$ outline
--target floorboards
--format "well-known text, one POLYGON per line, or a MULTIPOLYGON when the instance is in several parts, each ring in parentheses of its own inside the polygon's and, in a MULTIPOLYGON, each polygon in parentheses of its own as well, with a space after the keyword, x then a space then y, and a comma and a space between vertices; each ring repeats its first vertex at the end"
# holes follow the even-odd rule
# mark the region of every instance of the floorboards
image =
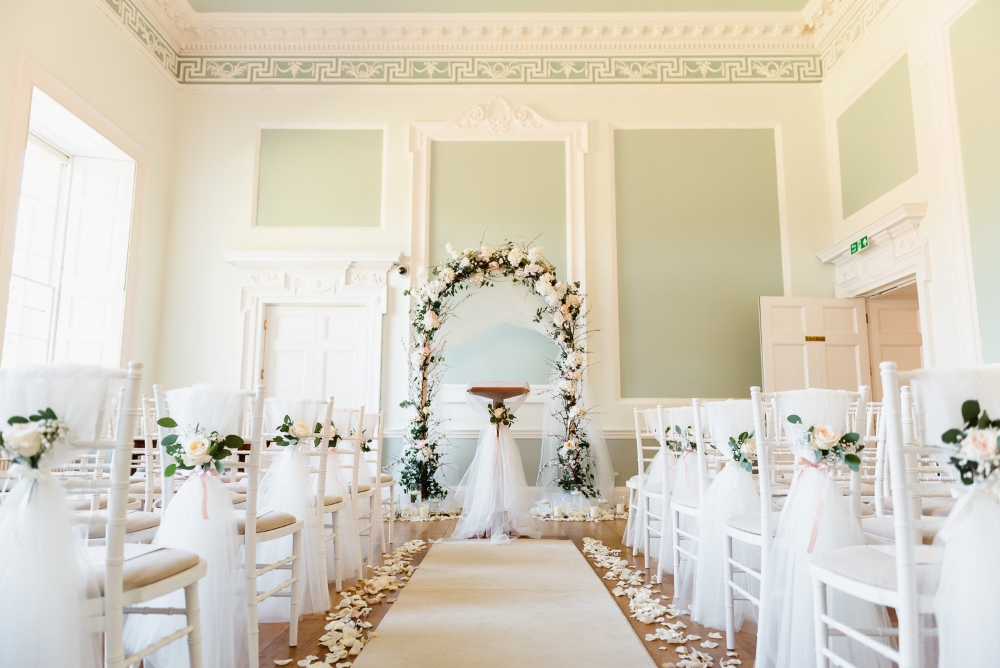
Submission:
MULTIPOLYGON (((288 624, 260 624, 260 664, 262 668, 274 665, 274 660, 287 659, 302 659, 309 655, 317 656, 322 660, 326 654, 318 644, 319 637, 324 633, 325 615, 310 615, 300 621, 298 647, 288 647, 288 624)), ((601 541, 608 547, 622 550, 622 556, 636 569, 643 570, 643 556, 632 557, 631 551, 621 543, 625 525, 624 519, 606 522, 540 522, 544 538, 559 538, 571 540, 578 548, 582 548, 584 537, 591 537, 601 541)), ((414 539, 437 540, 450 534, 457 520, 429 522, 397 521, 394 526, 393 545, 397 546, 414 539)), ((753 633, 737 633, 738 657, 742 662, 738 668, 753 668, 756 637, 753 633)), ((661 641, 646 642, 642 643, 658 667, 668 662, 676 662, 678 658, 673 645, 666 645, 667 650, 659 650, 664 645, 661 641)), ((616 602, 640 640, 655 630, 656 626, 644 624, 630 618, 627 597, 614 597, 616 602)), ((398 592, 389 596, 387 601, 374 606, 368 619, 376 628, 390 608, 398 592)), ((696 642, 688 644, 715 657, 717 667, 722 658, 726 658, 725 643, 723 639, 717 648, 703 651, 696 642)), ((706 638, 711 630, 693 623, 688 617, 683 617, 689 632, 706 638)), ((672 596, 672 580, 667 580, 658 587, 665 596, 672 596)), ((426 551, 416 554, 413 563, 418 565, 425 555, 426 551)), ((331 587, 331 596, 335 603, 341 599, 331 587)), ((610 591, 616 583, 602 579, 610 591)), ((651 570, 655 571, 655 562, 651 561, 651 570)), ((602 577, 604 571, 597 571, 602 577)))

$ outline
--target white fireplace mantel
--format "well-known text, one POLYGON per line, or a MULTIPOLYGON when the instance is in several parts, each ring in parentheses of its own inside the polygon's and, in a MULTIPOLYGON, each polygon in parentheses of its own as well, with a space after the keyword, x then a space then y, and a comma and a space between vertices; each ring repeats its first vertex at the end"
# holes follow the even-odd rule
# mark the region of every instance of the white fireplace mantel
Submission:
POLYGON ((222 252, 224 260, 239 270, 242 276, 240 308, 244 318, 241 382, 243 387, 249 389, 257 385, 263 366, 264 323, 268 305, 306 305, 361 306, 366 307, 373 341, 367 358, 371 367, 364 374, 367 386, 361 394, 371 399, 368 406, 378 406, 380 393, 382 316, 387 313, 388 291, 388 272, 400 262, 402 254, 396 251, 256 250, 236 250, 222 252))

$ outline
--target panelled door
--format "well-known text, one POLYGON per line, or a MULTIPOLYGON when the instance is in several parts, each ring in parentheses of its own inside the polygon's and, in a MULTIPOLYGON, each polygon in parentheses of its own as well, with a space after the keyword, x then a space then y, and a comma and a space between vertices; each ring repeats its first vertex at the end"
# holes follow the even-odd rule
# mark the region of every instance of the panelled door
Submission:
POLYGON ((768 392, 812 388, 842 389, 856 391, 860 385, 871 385, 865 300, 783 297, 760 297, 760 326, 764 391, 768 392))
MULTIPOLYGON (((332 306, 276 305, 266 308, 263 378, 266 396, 321 399, 334 396, 336 406, 357 407, 369 399, 369 380, 366 372, 369 368, 370 342, 369 322, 366 308, 359 306, 332 306)), ((373 410, 378 407, 369 405, 366 409, 373 410)))
POLYGON ((922 336, 920 331, 919 304, 918 299, 896 299, 874 298, 867 301, 869 322, 868 329, 873 374, 872 383, 872 398, 876 401, 882 401, 881 379, 878 369, 880 362, 889 360, 896 362, 900 371, 906 371, 922 368, 922 336))

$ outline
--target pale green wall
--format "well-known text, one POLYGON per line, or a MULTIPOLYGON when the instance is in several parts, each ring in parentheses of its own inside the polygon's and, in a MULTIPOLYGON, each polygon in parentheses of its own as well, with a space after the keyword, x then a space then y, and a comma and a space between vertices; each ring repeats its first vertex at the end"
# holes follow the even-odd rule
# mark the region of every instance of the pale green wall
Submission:
POLYGON ((843 216, 850 216, 918 173, 916 145, 907 56, 904 55, 837 119, 843 216))
POLYGON ((769 129, 681 129, 673 130, 615 130, 615 169, 621 396, 637 398, 674 397, 736 397, 748 395, 749 386, 761 383, 758 314, 758 296, 783 294, 774 131, 769 129))
POLYGON ((1000 209, 1000 72, 997 68, 1000 58, 1000 4, 993 0, 980 0, 952 26, 950 37, 963 161, 970 238, 976 288, 984 363, 1000 363, 1000 209))
MULTIPOLYGON (((536 238, 535 245, 543 246, 547 258, 561 268, 566 266, 566 220, 565 143, 524 141, 437 141, 432 143, 430 194, 430 259, 435 263, 448 257, 444 247, 448 242, 460 249, 479 245, 485 232, 487 243, 536 238)), ((556 346, 543 334, 500 324, 498 318, 497 327, 445 351, 446 363, 449 367, 443 380, 448 383, 465 383, 478 380, 518 380, 541 384, 548 380, 550 361, 556 353, 556 346)), ((478 290, 475 298, 461 305, 449 328, 441 332, 446 339, 467 321, 493 318, 494 309, 520 308, 533 311, 542 303, 540 299, 528 297, 523 303, 493 300, 490 289, 478 290)))
POLYGON ((262 129, 260 141, 257 226, 348 227, 377 227, 381 224, 383 132, 377 129, 262 129))

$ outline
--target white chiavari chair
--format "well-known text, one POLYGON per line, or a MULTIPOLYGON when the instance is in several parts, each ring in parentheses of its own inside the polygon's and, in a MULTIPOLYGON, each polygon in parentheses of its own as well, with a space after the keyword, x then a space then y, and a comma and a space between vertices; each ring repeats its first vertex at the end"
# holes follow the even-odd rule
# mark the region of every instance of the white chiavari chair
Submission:
MULTIPOLYGON (((392 480, 392 474, 382 472, 381 464, 383 448, 384 412, 379 413, 367 413, 363 415, 363 421, 362 438, 365 446, 362 450, 363 465, 367 470, 367 476, 373 489, 371 522, 377 526, 381 553, 387 553, 386 530, 387 521, 385 512, 386 500, 383 491, 388 489, 385 479, 392 480)), ((389 528, 388 532, 391 540, 393 516, 389 513, 388 520, 389 528)))
POLYGON ((366 415, 363 406, 356 410, 348 409, 340 409, 335 412, 334 422, 341 438, 337 448, 337 463, 346 475, 346 485, 358 531, 358 538, 367 540, 367 555, 366 562, 370 567, 373 562, 377 527, 376 522, 380 517, 380 504, 376 495, 376 487, 371 479, 369 468, 363 464, 365 443, 368 437, 363 428, 366 424, 366 415))
MULTIPOLYGON (((249 453, 245 460, 246 482, 246 508, 237 512, 237 526, 244 539, 244 564, 247 582, 250 634, 249 659, 251 668, 259 668, 259 636, 258 605, 269 597, 290 597, 289 646, 297 646, 301 597, 302 535, 306 522, 288 513, 276 511, 265 511, 258 514, 257 502, 260 479, 261 453, 265 443, 262 427, 263 415, 263 386, 259 386, 253 396, 252 422, 249 453), (258 545, 287 537, 292 536, 291 555, 272 563, 258 563, 258 545), (275 570, 290 571, 290 577, 264 591, 258 591, 258 578, 275 570)), ((243 463, 234 452, 233 461, 226 468, 234 471, 229 480, 236 480, 236 471, 243 463)))
POLYGON ((629 490, 628 513, 624 541, 625 545, 632 548, 633 556, 637 556, 643 543, 643 515, 641 511, 641 490, 648 474, 646 468, 660 448, 662 437, 658 432, 659 421, 656 416, 662 411, 662 406, 656 408, 640 409, 635 407, 634 412, 637 454, 637 474, 629 479, 625 484, 629 490), (648 439, 656 440, 656 445, 648 445, 648 439), (647 455, 647 449, 651 454, 647 455))
POLYGON ((633 555, 636 555, 641 543, 644 556, 644 565, 648 570, 654 539, 667 540, 667 536, 664 531, 664 523, 667 518, 667 500, 669 496, 669 470, 670 456, 665 448, 663 410, 662 405, 655 408, 642 411, 635 409, 636 434, 639 477, 637 481, 637 490, 638 512, 634 519, 640 532, 633 548, 633 555), (649 439, 655 439, 653 446, 649 443, 649 439))
MULTIPOLYGON (((669 504, 670 517, 668 523, 671 528, 671 552, 674 580, 674 601, 679 609, 686 609, 693 598, 693 590, 698 558, 698 531, 697 524, 700 513, 700 507, 708 486, 708 477, 705 453, 704 417, 700 399, 693 399, 691 408, 684 407, 670 410, 670 424, 667 429, 678 427, 682 430, 693 429, 696 446, 694 466, 690 465, 691 454, 684 454, 678 465, 688 467, 687 489, 672 489, 669 504), (691 481, 692 473, 695 479, 691 481)), ((660 572, 664 570, 661 559, 660 572)))
POLYGON ((134 445, 134 434, 142 364, 129 363, 124 395, 118 411, 114 439, 72 445, 87 450, 113 450, 109 478, 69 478, 66 487, 90 493, 103 488, 108 490, 109 499, 102 546, 88 548, 87 556, 93 578, 98 582, 98 592, 89 599, 92 628, 105 632, 105 665, 109 668, 123 668, 134 665, 153 652, 185 637, 188 644, 188 658, 192 668, 202 668, 197 582, 206 574, 207 563, 195 554, 181 550, 126 544, 128 527, 128 484, 134 445), (126 656, 123 640, 124 614, 175 615, 184 617, 186 623, 179 629, 151 645, 126 656), (133 607, 183 588, 185 603, 183 608, 133 607))
POLYGON ((910 540, 896 541, 891 545, 872 545, 842 548, 817 557, 810 566, 814 587, 816 662, 817 668, 827 668, 831 662, 839 666, 849 665, 830 643, 833 638, 847 638, 874 651, 903 668, 919 668, 926 664, 921 660, 920 614, 933 614, 944 550, 938 546, 920 545, 918 540, 920 488, 932 484, 919 479, 918 461, 921 457, 935 454, 935 449, 924 447, 913 438, 906 423, 912 421, 912 409, 909 405, 909 388, 904 387, 901 399, 899 380, 915 378, 920 372, 900 374, 894 362, 882 362, 881 369, 884 395, 882 416, 894 511, 891 518, 896 536, 911 536, 910 540), (854 598, 894 608, 897 620, 896 628, 854 628, 832 616, 829 604, 831 590, 844 593, 854 598), (886 639, 896 639, 891 645, 886 639))

